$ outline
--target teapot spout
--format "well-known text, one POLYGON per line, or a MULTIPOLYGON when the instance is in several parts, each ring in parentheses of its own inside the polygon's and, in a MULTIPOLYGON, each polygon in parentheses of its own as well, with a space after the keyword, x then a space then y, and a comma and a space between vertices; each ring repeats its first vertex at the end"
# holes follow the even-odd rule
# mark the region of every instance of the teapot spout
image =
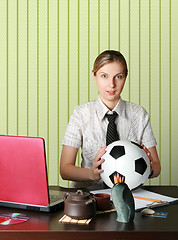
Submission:
POLYGON ((113 186, 111 194, 112 196, 113 203, 116 209, 117 215, 117 219, 115 219, 119 222, 123 222, 125 223, 130 222, 134 220, 135 210, 135 205, 133 196, 131 191, 128 187, 126 183, 118 183, 113 186))

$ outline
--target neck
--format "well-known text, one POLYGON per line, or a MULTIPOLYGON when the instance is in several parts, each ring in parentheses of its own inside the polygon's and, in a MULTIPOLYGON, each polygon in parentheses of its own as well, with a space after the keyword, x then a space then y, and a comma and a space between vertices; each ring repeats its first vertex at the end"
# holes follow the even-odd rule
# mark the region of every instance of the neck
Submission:
POLYGON ((105 101, 100 97, 101 100, 106 107, 111 111, 113 110, 118 103, 120 98, 116 101, 112 102, 114 101, 105 101))

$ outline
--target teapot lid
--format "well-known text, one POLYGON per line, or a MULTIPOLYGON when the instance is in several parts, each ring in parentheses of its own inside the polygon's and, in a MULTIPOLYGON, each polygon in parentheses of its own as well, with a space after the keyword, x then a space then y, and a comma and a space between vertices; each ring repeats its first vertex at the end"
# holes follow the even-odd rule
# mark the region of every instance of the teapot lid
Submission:
POLYGON ((71 199, 76 200, 81 200, 88 199, 90 195, 90 193, 84 192, 80 189, 76 191, 76 192, 71 194, 70 197, 71 199))

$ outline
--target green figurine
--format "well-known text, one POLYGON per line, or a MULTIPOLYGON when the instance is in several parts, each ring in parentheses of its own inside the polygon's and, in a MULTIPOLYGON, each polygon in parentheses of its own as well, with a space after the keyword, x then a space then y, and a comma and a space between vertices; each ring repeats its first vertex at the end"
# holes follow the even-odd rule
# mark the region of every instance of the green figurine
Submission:
POLYGON ((113 187, 112 188, 111 197, 112 195, 112 200, 117 212, 117 221, 120 222, 126 223, 131 222, 134 220, 135 210, 135 205, 133 196, 131 191, 127 185, 128 184, 124 183, 124 177, 121 177, 123 178, 117 176, 116 178, 115 176, 115 183, 113 187))

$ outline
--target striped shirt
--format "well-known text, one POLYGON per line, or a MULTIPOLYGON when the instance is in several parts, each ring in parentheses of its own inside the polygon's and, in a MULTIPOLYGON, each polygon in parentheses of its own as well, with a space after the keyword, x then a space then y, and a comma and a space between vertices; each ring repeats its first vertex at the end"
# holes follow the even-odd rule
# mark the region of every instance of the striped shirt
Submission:
MULTIPOLYGON (((151 127, 149 115, 144 108, 138 105, 122 100, 121 97, 115 108, 111 111, 105 106, 98 96, 97 100, 93 101, 77 106, 74 111, 70 119, 65 135, 61 144, 77 148, 81 147, 82 151, 81 156, 82 158, 81 167, 86 168, 91 168, 94 159, 96 155, 100 148, 106 145, 106 134, 107 130, 108 120, 105 115, 107 113, 111 114, 114 111, 116 111, 118 115, 115 121, 120 140, 126 140, 133 141, 139 144, 144 144, 148 148, 152 147, 156 145, 156 141, 151 127)), ((93 182, 84 182, 81 184, 74 184, 73 186, 79 187, 83 187, 93 184, 97 184, 93 182)), ((98 184, 101 180, 97 182, 98 184)))

